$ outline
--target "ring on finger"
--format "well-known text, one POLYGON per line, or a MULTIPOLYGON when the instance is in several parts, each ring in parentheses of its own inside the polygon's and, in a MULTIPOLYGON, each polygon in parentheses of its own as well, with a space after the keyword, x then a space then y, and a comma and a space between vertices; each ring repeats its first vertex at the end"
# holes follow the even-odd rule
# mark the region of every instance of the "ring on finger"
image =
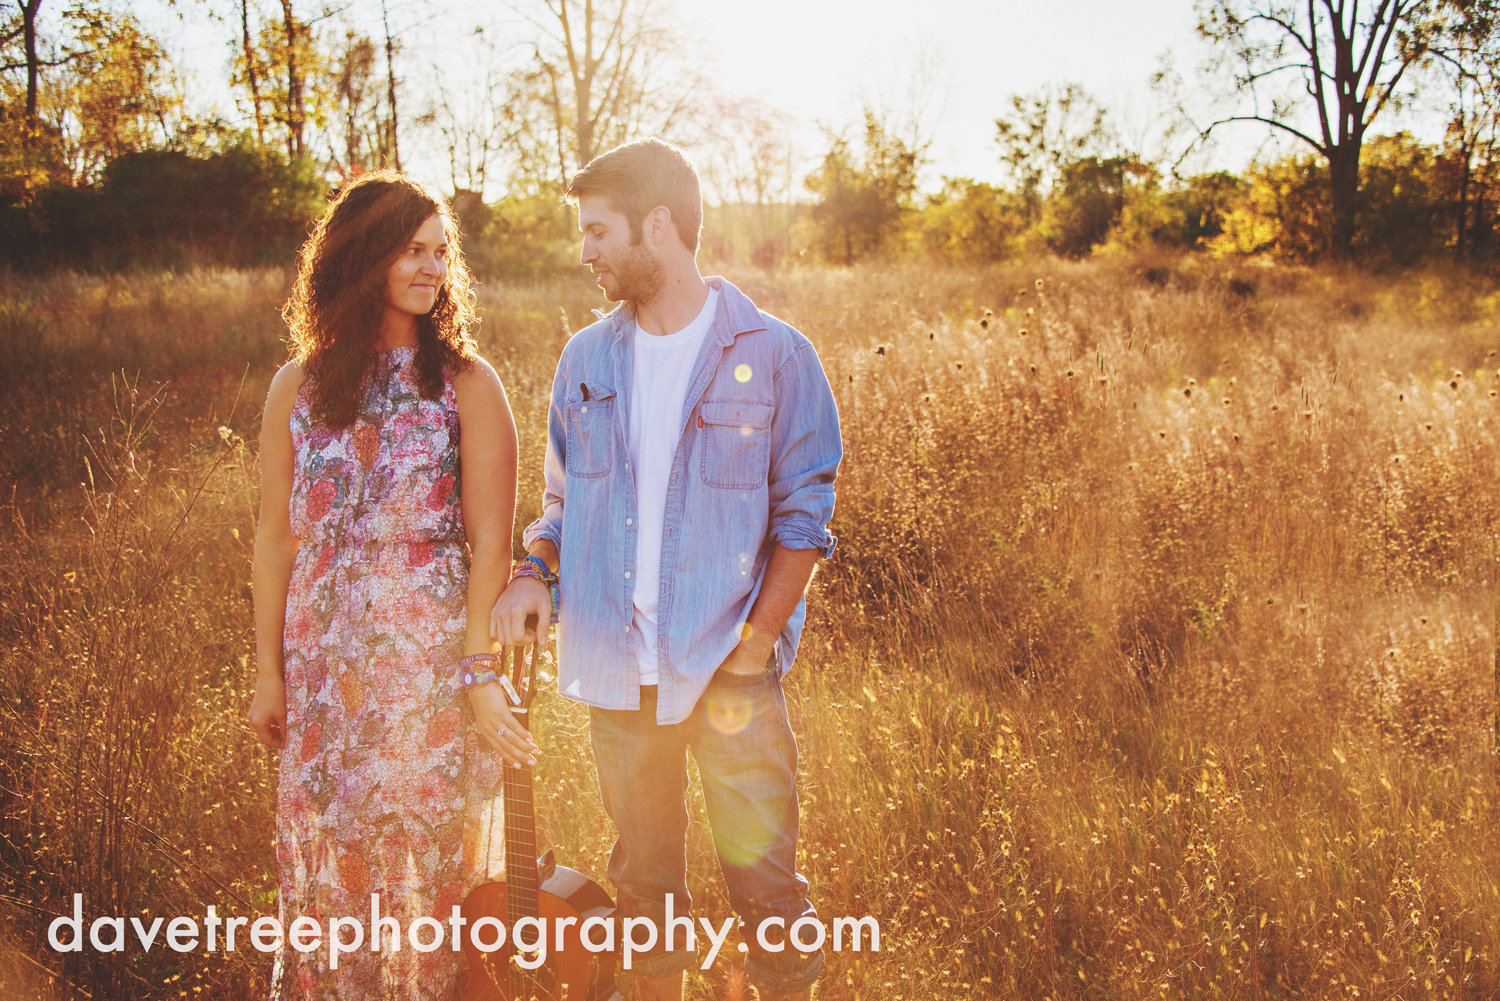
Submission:
POLYGON ((505 726, 501 726, 498 731, 496 738, 503 737, 506 732, 508 728, 505 726))

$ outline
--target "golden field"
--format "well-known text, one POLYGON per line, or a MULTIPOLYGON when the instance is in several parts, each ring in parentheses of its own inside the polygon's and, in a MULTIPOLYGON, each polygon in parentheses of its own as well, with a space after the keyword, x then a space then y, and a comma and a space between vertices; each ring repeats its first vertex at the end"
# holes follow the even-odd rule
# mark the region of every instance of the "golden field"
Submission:
MULTIPOLYGON (((878 917, 882 952, 833 956, 816 996, 826 1001, 961 998, 1500 998, 1500 779, 1494 754, 1497 435, 1500 400, 1500 293, 1486 280, 1435 271, 1381 276, 1172 259, 1105 258, 967 270, 902 267, 729 274, 760 306, 793 322, 816 343, 840 403, 846 449, 834 527, 840 549, 814 580, 803 652, 787 686, 803 758, 803 866, 821 914, 878 917)), ((274 913, 274 761, 243 725, 253 674, 249 563, 255 527, 259 402, 284 351, 278 314, 288 275, 259 272, 0 279, 0 750, 0 997, 261 998, 269 965, 259 953, 52 954, 45 928, 82 891, 90 914, 274 913)), ((503 378, 523 436, 519 530, 538 510, 546 396, 559 347, 602 301, 582 276, 481 287, 480 344, 503 378)), ((543 827, 564 863, 601 878, 612 835, 587 765, 586 713, 547 698, 537 777, 543 827)), ((688 849, 698 911, 727 916, 709 835, 699 821, 688 849)), ((689 981, 692 998, 729 992, 723 963, 689 981)))

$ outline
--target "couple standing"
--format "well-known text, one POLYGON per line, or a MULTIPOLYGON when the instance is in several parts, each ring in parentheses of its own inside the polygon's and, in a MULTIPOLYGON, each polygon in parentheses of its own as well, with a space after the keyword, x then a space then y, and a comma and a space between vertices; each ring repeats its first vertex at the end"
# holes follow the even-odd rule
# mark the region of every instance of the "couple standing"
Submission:
MULTIPOLYGON (((365 914, 375 892, 404 927, 423 915, 443 920, 490 873, 484 833, 502 766, 534 761, 535 748, 482 668, 492 645, 524 642, 528 615, 559 624, 559 692, 587 705, 601 798, 619 833, 607 867, 621 917, 649 917, 665 932, 666 895, 686 914, 687 750, 697 759, 720 866, 747 945, 747 974, 763 998, 807 998, 823 960, 785 943, 785 929, 814 911, 795 866, 797 753, 780 684, 797 651, 813 565, 835 545, 828 528, 842 446, 833 394, 811 343, 721 279, 700 277, 695 258, 703 214, 697 174, 679 151, 654 139, 622 146, 591 161, 568 185, 583 236, 582 258, 617 309, 568 341, 550 395, 543 515, 524 532, 527 558, 508 568, 518 459, 515 428, 501 383, 467 334, 473 302, 452 216, 440 198, 398 174, 367 175, 341 192, 304 247, 287 317, 298 356, 272 380, 262 431, 263 495, 254 574, 259 673, 249 720, 263 742, 282 749, 276 826, 283 924, 365 914)), ((279 992, 289 997, 456 998, 460 971, 454 951, 347 953, 334 971, 324 952, 283 954, 279 992)), ((659 946, 632 962, 641 998, 680 998, 683 971, 698 964, 679 936, 675 952, 659 946)))

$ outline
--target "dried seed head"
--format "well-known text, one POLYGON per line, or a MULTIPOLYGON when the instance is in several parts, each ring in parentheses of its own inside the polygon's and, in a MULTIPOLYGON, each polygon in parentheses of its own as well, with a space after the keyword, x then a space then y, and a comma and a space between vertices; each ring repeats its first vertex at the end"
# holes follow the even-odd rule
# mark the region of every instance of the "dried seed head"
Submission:
POLYGON ((1188 387, 1183 389, 1183 395, 1188 398, 1191 398, 1192 394, 1192 388, 1188 387))
POLYGON ((1043 288, 1043 280, 1039 278, 1034 281, 1035 288, 1039 291, 1043 288))
POLYGON ((880 345, 875 349, 875 353, 879 356, 884 356, 886 353, 886 345, 880 345))
POLYGON ((1029 332, 1026 328, 1021 328, 1018 334, 1022 337, 1027 337, 1029 332))

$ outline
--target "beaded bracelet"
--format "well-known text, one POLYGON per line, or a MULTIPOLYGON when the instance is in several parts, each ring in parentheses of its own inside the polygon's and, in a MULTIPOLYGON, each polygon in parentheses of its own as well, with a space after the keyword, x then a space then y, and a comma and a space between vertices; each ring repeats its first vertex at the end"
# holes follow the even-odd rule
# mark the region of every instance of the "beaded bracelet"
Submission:
POLYGON ((516 563, 512 572, 512 580, 522 576, 535 579, 547 586, 551 600, 550 624, 556 624, 559 618, 560 590, 558 576, 550 571, 545 562, 541 558, 534 555, 529 555, 524 559, 516 563))
POLYGON ((491 682, 498 682, 498 676, 492 668, 475 666, 486 662, 495 663, 499 660, 493 653, 481 653, 464 657, 459 663, 459 678, 462 690, 469 692, 491 682))

